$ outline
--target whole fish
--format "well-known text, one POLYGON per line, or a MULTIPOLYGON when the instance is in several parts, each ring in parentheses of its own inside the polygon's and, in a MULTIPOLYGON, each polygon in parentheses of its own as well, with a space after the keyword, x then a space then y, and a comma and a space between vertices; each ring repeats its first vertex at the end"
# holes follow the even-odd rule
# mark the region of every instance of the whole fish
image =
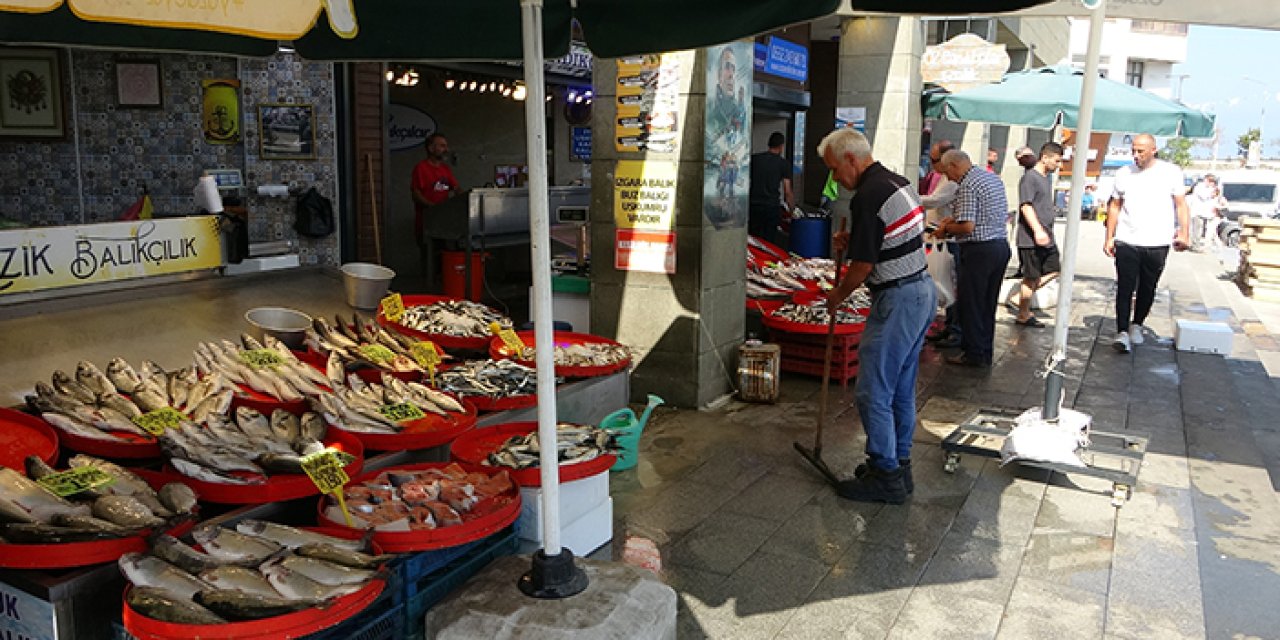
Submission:
POLYGON ((280 558, 276 558, 263 564, 259 569, 274 588, 286 598, 298 600, 325 600, 354 592, 362 588, 357 585, 325 585, 310 578, 283 565, 280 558))
POLYGON ((100 531, 40 523, 9 523, 0 525, 0 539, 19 544, 52 544, 117 539, 119 535, 100 531))
POLYGON ((223 565, 200 573, 198 577, 219 590, 234 590, 260 596, 280 598, 280 594, 275 590, 261 573, 253 569, 232 565, 223 565))
POLYGON ((332 389, 336 389, 344 384, 346 375, 345 367, 337 351, 331 351, 326 362, 326 377, 329 381, 329 385, 332 389))
POLYGON ((240 477, 221 472, 181 458, 171 458, 169 462, 178 472, 190 478, 207 482, 221 484, 248 485, 262 484, 266 482, 265 476, 240 477))
POLYGON ((143 412, 138 405, 118 393, 112 392, 112 393, 99 395, 97 401, 98 407, 114 410, 130 420, 143 414, 143 412))
POLYGON ((251 439, 260 440, 272 440, 275 436, 270 426, 268 418, 256 410, 246 406, 236 408, 235 417, 235 422, 242 432, 251 439))
POLYGON ((236 530, 246 535, 267 539, 282 546, 292 549, 308 544, 324 544, 352 551, 360 551, 366 548, 368 543, 368 536, 360 539, 345 539, 305 530, 281 524, 255 519, 244 519, 236 523, 236 530))
POLYGON ((328 430, 322 418, 317 413, 309 411, 303 414, 300 419, 301 437, 306 440, 313 440, 317 441, 322 440, 328 430))
POLYGON ((121 556, 118 561, 119 568, 134 586, 151 587, 162 589, 182 598, 190 599, 195 593, 210 588, 208 584, 200 580, 193 575, 157 557, 131 551, 121 556))
POLYGON ((163 622, 190 625, 208 625, 223 624, 228 621, 187 598, 177 596, 167 590, 136 585, 129 589, 126 601, 133 610, 149 618, 163 622))
POLYGON ((78 381, 62 370, 55 370, 52 375, 51 379, 53 386, 58 392, 72 397, 81 402, 91 404, 96 401, 96 394, 88 387, 78 381))
POLYGON ((158 517, 141 502, 132 496, 122 495, 104 495, 93 502, 92 509, 93 515, 121 526, 132 528, 147 528, 163 526, 164 520, 158 517))
POLYGON ((241 342, 245 350, 262 350, 266 348, 264 344, 251 335, 243 332, 240 336, 241 342))
POLYGON ((130 433, 150 438, 150 434, 137 425, 130 417, 108 406, 101 406, 90 414, 90 422, 96 427, 105 431, 130 433))
POLYGON ((151 553, 156 556, 193 575, 221 567, 227 563, 206 553, 202 553, 187 545, 173 536, 165 534, 155 539, 152 544, 151 553))
POLYGON ((301 427, 299 418, 288 411, 281 409, 276 409, 272 414, 269 422, 270 428, 276 439, 282 442, 291 443, 297 440, 301 432, 301 427))
POLYGON ((297 547, 294 551, 299 556, 314 558, 349 567, 363 569, 375 569, 393 559, 394 555, 387 554, 381 555, 371 555, 329 544, 312 542, 297 547))
POLYGON ((122 526, 112 522, 95 517, 64 514, 55 514, 52 519, 54 525, 89 531, 93 531, 119 537, 131 536, 139 532, 138 528, 122 526))
POLYGON ((24 460, 24 464, 27 477, 32 480, 38 480, 43 477, 57 472, 39 457, 35 455, 28 455, 24 460))
POLYGON ((106 373, 107 379, 111 382, 115 389, 121 393, 127 393, 132 394, 143 386, 143 380, 132 366, 120 356, 109 360, 106 373))
POLYGON ((119 442, 123 439, 102 430, 91 424, 60 413, 45 412, 40 414, 42 419, 65 432, 87 439, 102 441, 112 441, 119 442))
POLYGON ((374 571, 353 568, 319 559, 294 555, 286 555, 280 559, 280 563, 287 568, 303 575, 322 584, 333 586, 340 585, 362 585, 372 579, 375 573, 374 571))
POLYGON ((88 506, 74 504, 49 492, 32 480, 11 469, 0 467, 0 519, 20 523, 50 523, 55 514, 80 515, 89 515, 91 511, 88 506))
POLYGON ((171 482, 162 486, 158 494, 159 499, 166 509, 176 514, 188 514, 193 512, 197 503, 196 493, 188 486, 180 482, 171 482))
POLYGON ((154 361, 145 359, 137 370, 140 377, 144 380, 148 380, 158 384, 167 386, 168 380, 170 374, 154 361))
POLYGON ((77 364, 76 375, 76 380, 91 390, 96 395, 105 395, 116 391, 115 387, 109 379, 92 362, 86 361, 81 361, 77 364))
POLYGON ((234 563, 261 563, 280 551, 283 546, 271 540, 243 534, 237 531, 217 526, 204 526, 193 531, 192 535, 195 539, 209 555, 234 563))
POLYGON ((101 493, 123 496, 130 496, 136 499, 155 515, 164 518, 172 517, 176 513, 164 505, 156 492, 145 480, 128 470, 112 462, 80 454, 73 457, 68 461, 71 467, 92 467, 100 470, 114 478, 113 482, 100 488, 101 493))
POLYGON ((194 368, 188 367, 171 374, 166 379, 167 389, 171 405, 180 410, 186 406, 190 391, 199 380, 194 368))
POLYGON ((134 403, 145 412, 150 412, 165 408, 170 406, 168 399, 163 393, 145 386, 134 391, 131 397, 134 403))
POLYGON ((207 396, 190 410, 191 419, 198 423, 204 421, 210 415, 225 415, 230 409, 235 393, 229 389, 222 389, 207 396))
POLYGON ((282 598, 278 594, 275 597, 248 593, 238 590, 210 590, 197 593, 194 600, 199 604, 226 618, 236 620, 252 620, 271 617, 320 606, 322 602, 282 598))

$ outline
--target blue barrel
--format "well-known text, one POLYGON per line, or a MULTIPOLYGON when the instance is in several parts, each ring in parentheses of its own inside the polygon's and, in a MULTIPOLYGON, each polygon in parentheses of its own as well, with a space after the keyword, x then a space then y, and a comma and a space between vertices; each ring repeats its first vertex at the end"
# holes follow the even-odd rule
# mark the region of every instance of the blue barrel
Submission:
POLYGON ((829 257, 829 251, 831 236, 831 219, 827 217, 806 217, 791 220, 789 246, 791 252, 803 257, 829 257))

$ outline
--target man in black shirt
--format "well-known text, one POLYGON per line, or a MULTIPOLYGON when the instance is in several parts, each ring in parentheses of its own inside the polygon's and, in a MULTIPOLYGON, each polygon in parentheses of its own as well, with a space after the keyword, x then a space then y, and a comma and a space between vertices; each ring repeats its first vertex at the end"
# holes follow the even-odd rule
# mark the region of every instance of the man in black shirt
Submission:
POLYGON ((750 159, 750 184, 748 229, 750 234, 781 246, 785 241, 779 228, 781 221, 784 201, 786 211, 791 211, 794 204, 791 177, 791 164, 783 155, 785 136, 779 132, 773 132, 768 139, 768 150, 752 155, 750 159))

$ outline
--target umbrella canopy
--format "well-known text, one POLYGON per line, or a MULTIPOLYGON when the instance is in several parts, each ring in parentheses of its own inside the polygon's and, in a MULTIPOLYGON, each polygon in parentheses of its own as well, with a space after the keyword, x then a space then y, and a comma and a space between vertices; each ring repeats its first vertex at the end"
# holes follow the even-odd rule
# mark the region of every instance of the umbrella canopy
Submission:
MULTIPOLYGON (((927 117, 1048 129, 1060 125, 1073 129, 1078 127, 1084 71, 1065 66, 1053 66, 1006 74, 1001 82, 952 94, 933 94, 928 99, 925 112, 927 117)), ((1093 130, 1116 132, 1140 132, 1163 136, 1212 137, 1214 128, 1214 117, 1138 88, 1104 78, 1098 78, 1093 109, 1093 130)))

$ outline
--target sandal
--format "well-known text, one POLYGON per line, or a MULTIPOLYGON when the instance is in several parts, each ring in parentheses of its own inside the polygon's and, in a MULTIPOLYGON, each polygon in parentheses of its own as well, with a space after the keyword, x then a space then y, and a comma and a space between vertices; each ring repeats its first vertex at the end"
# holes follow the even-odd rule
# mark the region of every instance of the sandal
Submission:
POLYGON ((1015 318, 1015 324, 1027 327, 1042 328, 1046 325, 1034 316, 1032 316, 1025 320, 1020 320, 1015 318))

